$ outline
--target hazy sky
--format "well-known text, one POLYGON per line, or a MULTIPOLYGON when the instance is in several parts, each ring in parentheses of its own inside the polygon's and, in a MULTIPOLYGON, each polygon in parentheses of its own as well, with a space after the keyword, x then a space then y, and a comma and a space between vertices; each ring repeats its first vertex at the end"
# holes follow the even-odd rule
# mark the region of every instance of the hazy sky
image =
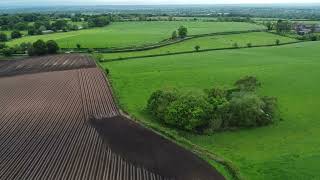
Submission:
POLYGON ((109 5, 125 5, 146 4, 154 5, 159 4, 238 4, 245 3, 256 4, 279 3, 320 3, 320 0, 0 0, 0 6, 11 5, 15 6, 22 5, 102 5, 100 4, 109 5))

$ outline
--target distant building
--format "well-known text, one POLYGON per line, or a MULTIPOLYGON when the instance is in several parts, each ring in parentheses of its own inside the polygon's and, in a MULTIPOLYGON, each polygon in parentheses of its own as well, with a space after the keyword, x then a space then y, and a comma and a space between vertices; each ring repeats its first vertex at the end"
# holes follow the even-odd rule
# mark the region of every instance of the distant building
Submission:
POLYGON ((50 34, 55 32, 51 30, 45 30, 41 32, 43 33, 41 34, 50 34))
POLYGON ((295 31, 297 32, 297 34, 301 35, 305 35, 311 33, 314 29, 314 32, 320 32, 320 25, 310 24, 306 24, 298 23, 293 26, 295 31))

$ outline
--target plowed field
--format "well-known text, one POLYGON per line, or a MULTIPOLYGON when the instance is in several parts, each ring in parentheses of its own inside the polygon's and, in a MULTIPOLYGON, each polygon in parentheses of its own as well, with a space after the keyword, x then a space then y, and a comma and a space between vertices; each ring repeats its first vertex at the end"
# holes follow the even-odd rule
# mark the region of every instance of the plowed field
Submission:
MULTIPOLYGON (((137 125, 129 120, 122 118, 117 118, 120 114, 118 109, 114 102, 109 84, 103 72, 95 67, 87 68, 95 64, 85 56, 72 55, 64 56, 63 55, 25 60, 16 62, 14 67, 21 66, 28 67, 17 73, 13 70, 7 71, 10 76, 4 75, 0 79, 0 179, 87 179, 128 180, 204 179, 224 179, 214 169, 196 156, 146 129, 137 125), (101 119, 111 123, 93 123, 92 117, 101 119), (132 158, 131 154, 135 154, 137 158, 146 158, 138 161, 132 158), (47 70, 43 64, 51 64, 47 70), (188 170, 187 177, 183 174, 184 170, 188 170), (74 70, 63 70, 67 67, 74 70), (146 142, 144 147, 140 142, 146 142), (149 149, 154 151, 147 154, 149 149), (75 67, 87 67, 78 69, 75 67), (46 70, 51 72, 41 72, 46 70)), ((8 66, 2 65, 0 69, 4 69, 8 66)))

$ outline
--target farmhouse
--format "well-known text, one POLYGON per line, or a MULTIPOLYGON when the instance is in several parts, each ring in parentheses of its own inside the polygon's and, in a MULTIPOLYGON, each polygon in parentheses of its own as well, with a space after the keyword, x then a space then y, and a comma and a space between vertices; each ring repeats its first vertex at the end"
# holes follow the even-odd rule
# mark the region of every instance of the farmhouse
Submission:
POLYGON ((310 24, 306 24, 298 23, 300 24, 296 24, 293 26, 295 31, 298 33, 296 34, 303 35, 308 34, 314 32, 320 32, 320 25, 310 24))

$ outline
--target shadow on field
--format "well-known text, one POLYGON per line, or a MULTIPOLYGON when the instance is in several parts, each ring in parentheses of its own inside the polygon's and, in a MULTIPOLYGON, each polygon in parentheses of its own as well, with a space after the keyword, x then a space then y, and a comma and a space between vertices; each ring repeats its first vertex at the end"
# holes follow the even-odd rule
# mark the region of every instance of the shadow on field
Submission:
POLYGON ((192 153, 182 148, 166 139, 147 129, 127 118, 122 116, 114 116, 116 117, 98 119, 92 118, 90 122, 92 124, 99 134, 114 152, 135 165, 141 166, 153 172, 165 177, 173 178, 179 180, 219 180, 225 178, 205 161, 199 158, 192 153))

